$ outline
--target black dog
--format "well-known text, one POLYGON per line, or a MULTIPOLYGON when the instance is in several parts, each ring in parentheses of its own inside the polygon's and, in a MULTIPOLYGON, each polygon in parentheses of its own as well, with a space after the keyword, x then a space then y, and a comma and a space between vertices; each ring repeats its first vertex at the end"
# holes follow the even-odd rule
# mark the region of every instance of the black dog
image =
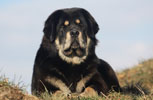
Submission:
POLYGON ((51 14, 48 18, 45 23, 44 30, 44 34, 43 38, 42 43, 39 49, 35 60, 33 76, 32 81, 32 92, 38 94, 42 93, 46 89, 50 92, 54 93, 57 91, 61 91, 65 94, 76 93, 80 93, 80 95, 92 95, 101 93, 106 94, 112 89, 116 91, 120 91, 120 86, 117 78, 114 71, 108 63, 103 60, 98 58, 95 53, 95 47, 97 43, 97 40, 95 36, 99 29, 98 25, 92 16, 85 9, 79 8, 72 8, 68 9, 64 9, 58 10, 51 14))

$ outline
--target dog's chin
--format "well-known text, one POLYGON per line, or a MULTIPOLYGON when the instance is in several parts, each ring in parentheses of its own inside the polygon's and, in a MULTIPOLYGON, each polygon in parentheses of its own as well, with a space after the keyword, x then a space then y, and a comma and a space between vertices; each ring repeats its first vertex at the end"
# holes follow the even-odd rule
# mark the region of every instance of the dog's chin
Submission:
POLYGON ((81 57, 85 56, 85 49, 83 48, 79 48, 81 47, 75 48, 71 47, 63 51, 63 54, 68 57, 73 57, 71 58, 76 57, 81 57))
POLYGON ((85 49, 84 48, 80 46, 79 42, 75 41, 73 41, 69 47, 65 49, 64 48, 63 54, 68 57, 73 57, 71 58, 76 57, 80 57, 80 58, 84 56, 85 54, 85 49))

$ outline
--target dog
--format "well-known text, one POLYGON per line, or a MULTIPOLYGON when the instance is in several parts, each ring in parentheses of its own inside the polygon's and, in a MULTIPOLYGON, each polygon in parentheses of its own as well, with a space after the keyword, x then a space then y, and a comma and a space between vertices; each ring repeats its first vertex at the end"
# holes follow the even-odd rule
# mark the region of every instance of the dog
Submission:
POLYGON ((46 21, 43 29, 44 35, 39 49, 37 53, 34 65, 32 80, 32 93, 38 95, 46 91, 46 90, 51 93, 55 93, 60 90, 63 94, 68 95, 72 93, 78 93, 82 96, 86 95, 93 96, 101 93, 106 95, 110 90, 120 91, 121 89, 117 78, 111 66, 107 62, 103 60, 98 58, 95 52, 95 48, 97 44, 96 34, 100 28, 97 23, 90 13, 86 10, 82 8, 69 8, 65 9, 61 9, 57 10, 50 15, 46 21))

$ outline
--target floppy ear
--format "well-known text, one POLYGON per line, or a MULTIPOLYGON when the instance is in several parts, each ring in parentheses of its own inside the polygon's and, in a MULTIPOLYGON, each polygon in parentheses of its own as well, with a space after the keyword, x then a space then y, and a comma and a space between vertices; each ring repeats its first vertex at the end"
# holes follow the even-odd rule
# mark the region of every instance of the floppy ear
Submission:
POLYGON ((91 33, 88 33, 90 37, 91 36, 93 38, 94 38, 96 33, 98 32, 99 28, 98 24, 97 23, 94 18, 93 18, 89 12, 84 9, 81 9, 84 16, 87 22, 88 26, 89 29, 91 33))
POLYGON ((54 12, 48 17, 48 18, 45 23, 43 31, 45 35, 49 40, 50 38, 51 43, 52 42, 55 40, 56 36, 56 27, 59 19, 62 13, 62 10, 58 10, 54 12))

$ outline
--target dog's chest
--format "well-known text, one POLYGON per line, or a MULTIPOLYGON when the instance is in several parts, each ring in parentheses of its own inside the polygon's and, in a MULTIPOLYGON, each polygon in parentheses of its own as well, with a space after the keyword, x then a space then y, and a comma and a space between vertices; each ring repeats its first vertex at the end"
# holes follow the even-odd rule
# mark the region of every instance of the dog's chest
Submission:
POLYGON ((67 69, 61 72, 62 74, 63 72, 63 80, 67 86, 71 91, 72 92, 77 92, 75 91, 80 92, 81 92, 85 86, 86 83, 89 79, 89 74, 91 73, 87 73, 89 72, 85 69, 79 68, 67 68, 67 69))

